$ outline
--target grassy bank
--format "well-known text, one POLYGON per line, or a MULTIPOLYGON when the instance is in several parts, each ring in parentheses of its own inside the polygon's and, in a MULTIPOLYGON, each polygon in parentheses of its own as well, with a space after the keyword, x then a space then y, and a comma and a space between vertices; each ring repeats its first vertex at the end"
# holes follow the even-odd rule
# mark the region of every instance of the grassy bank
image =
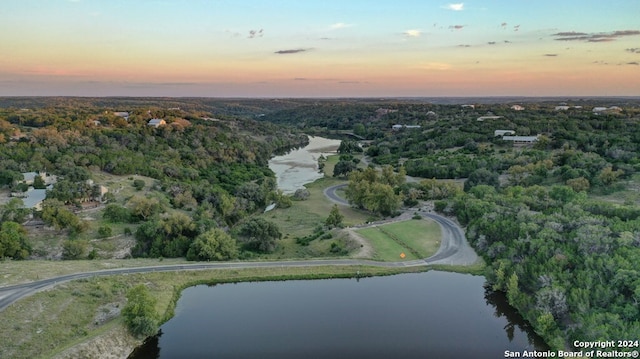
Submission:
POLYGON ((375 252, 374 259, 384 261, 406 261, 426 258, 436 253, 440 245, 441 235, 441 230, 438 224, 431 220, 425 219, 420 220, 411 220, 361 229, 356 231, 361 235, 367 239, 373 246, 375 252), (402 252, 405 258, 400 257, 402 252))
POLYGON ((87 341, 106 332, 113 325, 120 326, 119 311, 125 304, 125 295, 128 289, 143 282, 157 300, 156 310, 165 321, 173 316, 173 310, 182 290, 187 287, 199 284, 211 284, 248 281, 337 278, 354 277, 358 271, 361 276, 374 276, 421 271, 426 268, 410 268, 390 269, 370 267, 336 267, 236 269, 198 271, 186 271, 112 276, 78 280, 61 284, 54 288, 20 300, 3 311, 0 315, 0 357, 5 358, 51 358, 75 344, 87 341))
POLYGON ((94 271, 118 268, 125 268, 192 263, 187 261, 183 258, 161 259, 134 258, 136 259, 89 260, 55 261, 50 260, 4 261, 0 261, 0 266, 2 269, 0 276, 0 286, 4 286, 35 281, 74 273, 94 271))
MULTIPOLYGON (((305 186, 310 192, 309 199, 302 201, 294 201, 290 208, 279 208, 260 215, 277 225, 283 234, 283 239, 279 241, 278 248, 275 253, 259 256, 255 258, 276 260, 280 259, 333 257, 337 256, 329 250, 332 242, 341 238, 311 242, 309 246, 301 246, 296 243, 296 238, 312 234, 318 226, 323 226, 334 203, 327 199, 323 192, 326 187, 347 182, 342 180, 326 177, 305 186)), ((344 218, 343 222, 347 227, 366 222, 370 215, 366 212, 345 206, 339 206, 340 211, 344 218)))

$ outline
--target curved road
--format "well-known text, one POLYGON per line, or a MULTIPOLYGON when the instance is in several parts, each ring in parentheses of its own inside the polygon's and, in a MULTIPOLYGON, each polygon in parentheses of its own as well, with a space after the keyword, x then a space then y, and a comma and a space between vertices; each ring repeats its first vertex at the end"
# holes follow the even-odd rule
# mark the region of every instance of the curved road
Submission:
MULTIPOLYGON (((185 270, 264 268, 283 267, 281 268, 300 267, 337 266, 357 266, 361 265, 392 268, 422 266, 433 264, 468 265, 475 263, 478 257, 468 243, 461 228, 451 220, 433 213, 423 213, 423 215, 435 221, 442 227, 442 238, 439 250, 429 258, 411 261, 395 262, 380 262, 368 260, 349 259, 319 260, 280 261, 266 262, 236 262, 202 263, 129 268, 122 268, 71 274, 22 284, 0 287, 0 312, 16 301, 30 295, 68 281, 97 276, 185 270)), ((325 195, 334 202, 345 205, 349 203, 334 193, 345 184, 330 187, 324 190, 325 195)))
MULTIPOLYGON (((440 225, 442 232, 441 244, 439 250, 432 256, 423 260, 425 264, 469 265, 474 263, 478 260, 478 256, 468 243, 462 229, 454 222, 447 218, 434 213, 420 213, 425 217, 432 219, 440 225)), ((336 191, 347 186, 347 184, 340 184, 325 188, 323 192, 327 198, 336 203, 349 206, 349 202, 337 195, 336 191)))

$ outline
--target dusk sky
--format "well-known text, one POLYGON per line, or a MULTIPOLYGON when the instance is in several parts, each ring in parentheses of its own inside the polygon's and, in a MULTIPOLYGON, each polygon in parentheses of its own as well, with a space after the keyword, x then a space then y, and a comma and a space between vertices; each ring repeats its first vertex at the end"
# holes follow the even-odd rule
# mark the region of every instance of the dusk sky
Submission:
POLYGON ((535 0, 483 0, 456 2, 425 0, 320 0, 2 0, 0 11, 0 96, 189 96, 212 97, 391 97, 422 96, 640 96, 640 0, 535 0))

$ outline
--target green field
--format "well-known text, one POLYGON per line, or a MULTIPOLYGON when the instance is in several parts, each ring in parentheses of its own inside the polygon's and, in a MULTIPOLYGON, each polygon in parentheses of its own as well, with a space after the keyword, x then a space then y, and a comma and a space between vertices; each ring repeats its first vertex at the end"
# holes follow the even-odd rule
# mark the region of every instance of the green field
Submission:
POLYGON ((367 228, 356 231, 361 235, 370 241, 375 251, 375 259, 383 261, 405 261, 426 258, 434 254, 439 249, 441 234, 441 230, 438 224, 430 220, 422 219, 424 220, 411 220, 367 228), (405 254, 404 258, 399 257, 401 253, 405 254))
MULTIPOLYGON (((284 237, 279 243, 275 253, 267 255, 261 255, 260 258, 269 259, 304 258, 335 256, 328 251, 333 240, 315 240, 308 246, 303 247, 295 243, 295 238, 306 236, 314 232, 314 228, 323 225, 334 203, 327 199, 323 192, 326 187, 346 182, 341 180, 325 177, 305 186, 310 191, 310 197, 303 201, 293 201, 293 205, 288 208, 279 208, 260 215, 264 218, 277 224, 284 237)), ((339 209, 344 218, 343 222, 346 227, 364 223, 369 219, 370 214, 347 206, 338 205, 339 209)))
POLYGON ((325 173, 325 177, 333 177, 333 171, 335 167, 339 160, 340 155, 329 155, 327 157, 323 171, 325 173))

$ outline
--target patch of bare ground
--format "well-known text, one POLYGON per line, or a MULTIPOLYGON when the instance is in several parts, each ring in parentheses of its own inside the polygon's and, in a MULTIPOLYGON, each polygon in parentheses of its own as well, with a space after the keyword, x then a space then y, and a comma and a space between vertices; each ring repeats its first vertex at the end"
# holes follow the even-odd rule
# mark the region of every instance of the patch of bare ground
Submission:
POLYGON ((97 251, 100 258, 107 259, 125 259, 131 257, 131 249, 135 246, 136 242, 134 237, 130 235, 118 235, 108 238, 98 239, 94 239, 90 241, 92 245, 97 251))
POLYGON ((348 236, 348 238, 354 241, 359 244, 359 249, 351 256, 354 258, 373 258, 374 253, 373 248, 369 242, 351 228, 344 229, 348 236))
POLYGON ((53 357, 55 359, 75 359, 79 358, 96 359, 122 359, 127 358, 134 349, 141 344, 141 341, 130 335, 124 327, 120 325, 115 325, 104 333, 85 342, 76 345, 64 351, 53 357))

